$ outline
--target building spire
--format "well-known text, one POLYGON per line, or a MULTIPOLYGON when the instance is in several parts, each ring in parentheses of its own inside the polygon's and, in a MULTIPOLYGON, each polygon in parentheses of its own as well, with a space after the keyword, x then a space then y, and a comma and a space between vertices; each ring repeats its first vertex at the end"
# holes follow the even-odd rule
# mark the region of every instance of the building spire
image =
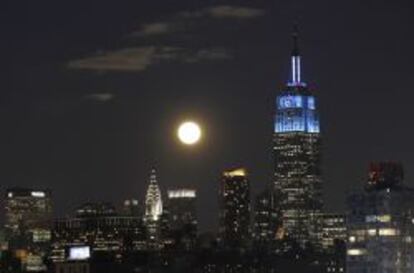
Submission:
POLYGON ((291 80, 291 84, 295 86, 298 85, 302 85, 301 78, 301 59, 299 51, 298 38, 298 25, 296 24, 295 23, 292 35, 293 41, 293 48, 291 58, 291 67, 292 71, 291 80))
POLYGON ((298 56, 301 54, 299 54, 298 37, 299 33, 298 26, 297 24, 294 24, 292 35, 293 41, 293 45, 292 56, 298 56))
POLYGON ((145 199, 145 215, 144 220, 146 220, 157 221, 161 215, 162 214, 163 206, 162 202, 161 191, 158 185, 156 172, 155 168, 152 168, 150 174, 149 183, 145 199))

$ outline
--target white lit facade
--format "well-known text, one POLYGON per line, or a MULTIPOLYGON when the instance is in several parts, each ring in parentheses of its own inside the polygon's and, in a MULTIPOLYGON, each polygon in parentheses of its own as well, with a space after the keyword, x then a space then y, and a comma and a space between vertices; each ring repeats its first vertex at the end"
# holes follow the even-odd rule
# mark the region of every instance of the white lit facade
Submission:
POLYGON ((161 192, 157 182, 156 170, 155 172, 154 168, 151 172, 149 184, 146 195, 145 200, 145 221, 158 221, 163 212, 163 208, 161 192))
POLYGON ((149 184, 145 198, 145 207, 144 222, 146 229, 147 233, 147 237, 148 247, 151 249, 157 249, 161 247, 160 239, 161 235, 161 222, 163 214, 163 204, 162 200, 161 191, 158 185, 156 171, 152 168, 150 176, 149 184))

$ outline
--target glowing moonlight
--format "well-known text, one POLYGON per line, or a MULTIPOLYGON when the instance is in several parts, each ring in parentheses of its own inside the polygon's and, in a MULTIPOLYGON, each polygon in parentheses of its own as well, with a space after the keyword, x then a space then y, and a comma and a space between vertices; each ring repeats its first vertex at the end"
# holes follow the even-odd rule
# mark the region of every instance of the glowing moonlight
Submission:
POLYGON ((197 123, 190 121, 188 121, 183 123, 179 126, 177 134, 180 141, 183 143, 187 145, 191 145, 195 144, 200 140, 201 136, 201 131, 200 127, 197 123))

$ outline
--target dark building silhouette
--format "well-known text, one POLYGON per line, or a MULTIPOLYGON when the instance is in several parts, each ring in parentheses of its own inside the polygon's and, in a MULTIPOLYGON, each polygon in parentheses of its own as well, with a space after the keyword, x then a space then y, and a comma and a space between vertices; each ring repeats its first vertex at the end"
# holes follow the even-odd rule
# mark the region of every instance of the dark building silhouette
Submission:
POLYGON ((271 252, 275 244, 276 239, 277 241, 279 222, 279 213, 277 210, 275 195, 273 191, 267 188, 262 192, 256 196, 255 200, 254 209, 253 238, 254 249, 258 251, 271 252))
POLYGON ((368 182, 363 189, 349 194, 347 198, 347 227, 348 231, 347 250, 347 272, 352 273, 368 272, 385 273, 404 273, 413 272, 414 266, 414 189, 406 187, 403 183, 403 169, 401 164, 392 162, 380 162, 370 164, 368 182))
POLYGON ((138 216, 119 215, 111 204, 107 203, 87 203, 76 209, 75 217, 55 220, 53 231, 53 239, 50 259, 54 262, 63 262, 68 260, 69 254, 68 252, 71 247, 78 246, 89 246, 94 255, 99 254, 118 259, 122 258, 122 255, 128 252, 143 251, 147 249, 146 235, 142 217, 138 216))
POLYGON ((404 173, 402 164, 394 162, 371 162, 369 168, 369 177, 367 183, 365 187, 368 190, 378 190, 385 189, 393 187, 394 188, 402 185, 404 177, 404 173))
POLYGON ((192 249, 196 246, 198 221, 197 222, 196 199, 196 191, 193 189, 176 189, 174 190, 168 190, 167 195, 167 205, 169 213, 169 221, 172 237, 176 246, 181 249, 188 250, 192 249))
POLYGON ((222 179, 219 188, 219 241, 221 246, 228 249, 242 249, 247 247, 250 241, 250 215, 251 211, 250 206, 250 186, 245 169, 242 168, 238 169, 234 169, 223 172, 222 179))
POLYGON ((339 241, 345 243, 347 237, 346 222, 346 218, 345 214, 341 213, 323 213, 319 216, 321 228, 321 233, 319 237, 321 242, 321 246, 324 251, 331 252, 335 251, 336 245, 339 241))
POLYGON ((126 199, 128 200, 124 200, 122 211, 122 212, 124 215, 137 216, 141 216, 142 218, 143 212, 143 204, 142 204, 136 199, 126 199))

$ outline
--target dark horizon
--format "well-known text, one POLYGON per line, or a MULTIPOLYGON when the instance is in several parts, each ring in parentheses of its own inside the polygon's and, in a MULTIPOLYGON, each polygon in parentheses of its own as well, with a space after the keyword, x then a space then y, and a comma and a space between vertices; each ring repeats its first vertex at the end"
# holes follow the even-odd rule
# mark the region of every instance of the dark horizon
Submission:
POLYGON ((414 133, 408 122, 414 111, 410 103, 413 99, 411 78, 414 40, 410 32, 413 22, 414 4, 409 1, 362 3, 356 0, 331 3, 316 1, 271 2, 262 0, 252 3, 231 0, 200 2, 186 1, 171 1, 132 1, 108 4, 96 1, 61 4, 50 1, 25 4, 10 3, 3 12, 3 41, 0 45, 2 56, 0 79, 0 121, 2 125, 0 162, 3 170, 0 175, 3 194, 8 187, 51 188, 57 216, 68 214, 83 202, 97 200, 108 201, 118 205, 128 198, 143 200, 151 167, 156 165, 162 190, 183 186, 197 188, 201 230, 216 230, 217 215, 217 192, 221 171, 236 166, 247 167, 253 193, 257 195, 272 178, 272 139, 275 98, 289 79, 292 25, 297 21, 300 27, 300 46, 303 59, 303 77, 314 91, 321 117, 325 207, 327 211, 341 211, 344 207, 345 190, 354 187, 360 187, 367 177, 368 164, 372 161, 389 160, 402 161, 406 171, 405 183, 412 186, 414 158, 409 149, 414 133), (197 147, 185 147, 177 142, 174 132, 178 123, 187 118, 196 119, 203 127, 206 136, 197 147))

